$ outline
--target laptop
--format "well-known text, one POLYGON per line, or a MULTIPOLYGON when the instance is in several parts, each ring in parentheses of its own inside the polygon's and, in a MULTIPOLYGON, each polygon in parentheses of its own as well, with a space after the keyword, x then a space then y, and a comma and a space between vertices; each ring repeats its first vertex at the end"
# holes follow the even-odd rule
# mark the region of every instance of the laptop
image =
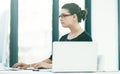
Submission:
POLYGON ((97 70, 97 47, 96 43, 92 42, 61 42, 57 41, 59 42, 54 42, 53 45, 53 63, 52 72, 96 72, 97 70))

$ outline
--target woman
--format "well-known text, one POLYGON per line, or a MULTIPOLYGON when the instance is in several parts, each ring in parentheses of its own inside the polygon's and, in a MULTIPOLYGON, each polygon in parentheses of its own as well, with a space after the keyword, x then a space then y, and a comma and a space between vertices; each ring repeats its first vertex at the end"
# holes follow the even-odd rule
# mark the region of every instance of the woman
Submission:
POLYGON ((66 4, 62 7, 61 14, 59 17, 60 17, 60 20, 63 27, 68 28, 70 29, 70 33, 67 34, 63 36, 62 37, 60 40, 61 41, 92 41, 92 39, 89 34, 82 29, 80 25, 80 23, 82 20, 86 20, 87 11, 85 10, 81 10, 81 9, 77 4, 73 3, 70 3, 66 4))
MULTIPOLYGON (((81 28, 80 24, 82 20, 86 20, 87 12, 86 10, 81 10, 81 9, 77 4, 73 3, 68 3, 64 5, 63 4, 61 11, 61 15, 59 16, 60 18, 61 23, 64 28, 68 28, 70 29, 70 33, 66 34, 60 38, 60 41, 92 41, 92 39, 90 35, 81 28)), ((21 69, 25 69, 29 67, 39 68, 43 68, 48 69, 52 68, 52 55, 51 57, 41 62, 31 64, 19 63, 15 63, 17 64, 13 65, 14 69, 16 67, 20 67, 21 69)))

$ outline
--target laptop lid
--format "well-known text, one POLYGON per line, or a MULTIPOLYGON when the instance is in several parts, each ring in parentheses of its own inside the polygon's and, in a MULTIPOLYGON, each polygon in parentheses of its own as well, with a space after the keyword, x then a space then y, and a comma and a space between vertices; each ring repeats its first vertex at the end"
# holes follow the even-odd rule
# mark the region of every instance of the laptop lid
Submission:
POLYGON ((93 42, 54 42, 53 45, 53 66, 52 71, 55 72, 93 72, 97 70, 97 45, 93 42))

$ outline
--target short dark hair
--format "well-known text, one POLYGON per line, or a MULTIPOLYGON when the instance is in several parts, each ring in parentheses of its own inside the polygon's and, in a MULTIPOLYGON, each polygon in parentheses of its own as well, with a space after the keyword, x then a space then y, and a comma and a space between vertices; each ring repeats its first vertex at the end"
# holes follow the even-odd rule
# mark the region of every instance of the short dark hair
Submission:
POLYGON ((81 22, 82 18, 84 20, 86 20, 87 12, 87 10, 81 10, 81 8, 79 7, 80 6, 74 3, 66 3, 68 4, 64 4, 62 7, 62 9, 68 9, 71 15, 72 14, 76 14, 78 18, 78 22, 81 22))

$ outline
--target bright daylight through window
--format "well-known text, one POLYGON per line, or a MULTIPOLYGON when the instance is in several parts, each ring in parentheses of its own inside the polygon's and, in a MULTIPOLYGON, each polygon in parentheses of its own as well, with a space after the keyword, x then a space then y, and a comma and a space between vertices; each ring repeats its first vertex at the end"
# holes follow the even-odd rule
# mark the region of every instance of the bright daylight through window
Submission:
POLYGON ((19 19, 18 23, 19 29, 18 37, 19 47, 18 45, 19 49, 19 54, 18 52, 19 56, 18 61, 27 63, 31 63, 40 61, 45 59, 49 57, 51 53, 52 37, 52 1, 50 0, 19 0, 19 4, 18 8, 19 10, 19 14, 18 19, 19 19))

